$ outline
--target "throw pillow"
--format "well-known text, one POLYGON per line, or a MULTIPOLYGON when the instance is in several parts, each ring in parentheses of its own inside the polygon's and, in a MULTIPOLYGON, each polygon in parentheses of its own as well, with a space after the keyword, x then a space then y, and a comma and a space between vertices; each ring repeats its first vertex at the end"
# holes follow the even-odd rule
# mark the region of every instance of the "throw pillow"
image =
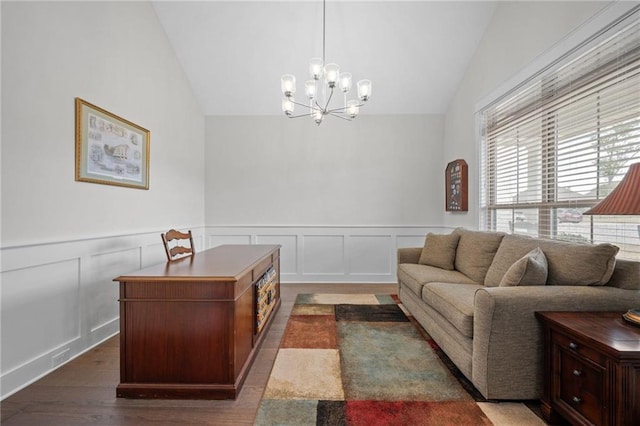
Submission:
POLYGON ((454 266, 456 251, 459 239, 459 235, 456 233, 442 235, 438 234, 429 233, 425 239, 425 243, 419 260, 419 264, 438 267, 447 270, 453 270, 454 266))
POLYGON ((499 284, 500 287, 511 286, 524 286, 545 285, 548 274, 548 266, 546 256, 539 247, 537 247, 518 260, 509 268, 499 284))

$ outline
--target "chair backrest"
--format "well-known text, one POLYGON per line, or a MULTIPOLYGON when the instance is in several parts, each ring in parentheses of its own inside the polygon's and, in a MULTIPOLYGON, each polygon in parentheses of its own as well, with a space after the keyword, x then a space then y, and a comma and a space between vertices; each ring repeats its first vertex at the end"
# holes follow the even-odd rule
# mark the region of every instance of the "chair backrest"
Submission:
POLYGON ((176 260, 185 257, 195 255, 195 250, 193 242, 191 230, 186 233, 181 232, 171 228, 167 233, 161 235, 168 261, 176 260), (174 244, 171 242, 177 240, 174 244), (188 239, 188 247, 186 242, 188 239))

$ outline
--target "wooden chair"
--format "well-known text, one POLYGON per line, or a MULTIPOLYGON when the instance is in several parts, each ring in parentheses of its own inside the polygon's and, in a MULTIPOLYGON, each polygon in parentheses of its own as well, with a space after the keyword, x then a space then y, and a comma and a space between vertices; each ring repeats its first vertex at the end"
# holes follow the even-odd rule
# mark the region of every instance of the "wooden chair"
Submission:
POLYGON ((171 228, 167 233, 161 235, 164 245, 166 254, 168 261, 176 260, 184 257, 193 256, 195 252, 191 230, 186 233, 181 232, 171 228), (170 242, 174 240, 179 240, 170 248, 170 242), (188 239, 189 245, 187 248, 186 242, 188 239))

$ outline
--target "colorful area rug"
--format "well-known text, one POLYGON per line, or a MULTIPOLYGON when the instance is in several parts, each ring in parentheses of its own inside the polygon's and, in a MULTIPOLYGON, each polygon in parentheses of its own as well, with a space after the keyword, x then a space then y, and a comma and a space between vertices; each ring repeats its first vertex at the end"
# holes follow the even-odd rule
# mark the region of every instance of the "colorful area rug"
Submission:
POLYGON ((481 397, 471 385, 470 390, 476 393, 475 398, 455 376, 441 359, 443 355, 435 343, 405 314, 397 297, 388 295, 300 294, 297 299, 284 333, 255 421, 256 425, 489 425, 493 424, 474 401, 481 397))

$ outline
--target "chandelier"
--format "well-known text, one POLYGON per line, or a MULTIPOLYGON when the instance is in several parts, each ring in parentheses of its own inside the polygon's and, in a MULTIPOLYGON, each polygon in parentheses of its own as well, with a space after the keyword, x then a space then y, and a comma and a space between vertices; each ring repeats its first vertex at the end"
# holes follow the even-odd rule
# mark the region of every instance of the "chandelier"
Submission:
POLYGON ((348 72, 341 72, 338 64, 333 63, 325 64, 326 5, 326 0, 323 0, 323 58, 312 58, 309 65, 310 79, 305 82, 304 89, 308 104, 295 101, 294 96, 296 89, 296 77, 291 74, 286 74, 281 77, 281 89, 285 97, 282 101, 282 110, 288 118, 311 117, 317 125, 321 124, 325 116, 334 116, 349 121, 357 117, 360 109, 371 96, 371 81, 366 79, 357 81, 357 99, 347 100, 347 95, 352 87, 352 74, 348 72), (334 97, 334 92, 337 88, 343 93, 343 102, 341 106, 331 106, 331 102, 334 97), (299 115, 294 115, 295 105, 307 108, 309 112, 299 115))

